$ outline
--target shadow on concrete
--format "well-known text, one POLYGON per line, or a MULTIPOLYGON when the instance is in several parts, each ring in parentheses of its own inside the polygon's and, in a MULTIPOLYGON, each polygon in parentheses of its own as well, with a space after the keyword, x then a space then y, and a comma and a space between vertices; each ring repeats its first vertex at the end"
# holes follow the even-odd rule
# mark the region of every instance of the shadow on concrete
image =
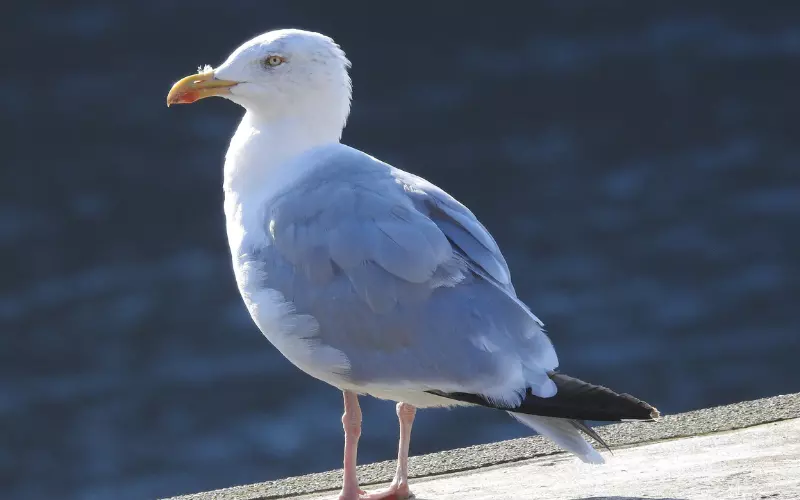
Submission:
MULTIPOLYGON (((591 497, 586 497, 576 498, 573 500, 688 500, 670 497, 639 497, 605 496, 595 496, 591 497)), ((423 496, 415 495, 412 500, 439 500, 436 498, 428 495, 423 496)))
POLYGON ((671 498, 662 497, 658 498, 650 497, 637 497, 607 496, 603 496, 599 497, 596 496, 592 497, 587 497, 577 498, 573 500, 687 500, 685 499, 681 499, 670 497, 671 498))

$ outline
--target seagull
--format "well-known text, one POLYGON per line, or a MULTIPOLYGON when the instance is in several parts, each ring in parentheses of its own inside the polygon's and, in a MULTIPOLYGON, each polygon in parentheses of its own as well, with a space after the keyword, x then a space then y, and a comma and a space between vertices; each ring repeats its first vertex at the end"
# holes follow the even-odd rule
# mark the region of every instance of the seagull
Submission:
POLYGON ((343 391, 344 464, 340 500, 370 500, 413 497, 408 484, 408 456, 411 430, 417 407, 481 406, 502 410, 588 463, 603 463, 603 458, 582 436, 581 431, 609 448, 585 421, 657 420, 659 411, 639 399, 556 372, 559 361, 542 323, 516 295, 507 263, 491 234, 467 207, 427 180, 394 167, 339 141, 351 108, 350 63, 337 43, 322 34, 294 29, 269 31, 242 44, 217 68, 208 66, 174 84, 167 96, 167 105, 188 103, 219 95, 246 109, 225 156, 223 183, 226 226, 237 287, 255 325, 296 368, 343 391), (394 401, 400 426, 396 475, 387 490, 369 493, 359 487, 356 466, 362 418, 358 395, 394 401))

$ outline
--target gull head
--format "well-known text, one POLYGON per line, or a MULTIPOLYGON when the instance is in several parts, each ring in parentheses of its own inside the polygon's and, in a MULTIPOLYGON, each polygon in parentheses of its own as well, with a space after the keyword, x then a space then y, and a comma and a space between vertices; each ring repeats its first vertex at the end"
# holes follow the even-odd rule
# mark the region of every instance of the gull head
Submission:
POLYGON ((207 97, 218 96, 226 98, 242 106, 259 119, 265 121, 303 119, 318 120, 326 118, 340 122, 338 126, 343 127, 350 109, 351 85, 348 73, 349 62, 340 48, 331 38, 318 33, 293 29, 266 32, 248 41, 235 50, 223 63, 215 68, 206 66, 193 75, 185 77, 174 84, 167 97, 167 105, 192 103, 207 97))

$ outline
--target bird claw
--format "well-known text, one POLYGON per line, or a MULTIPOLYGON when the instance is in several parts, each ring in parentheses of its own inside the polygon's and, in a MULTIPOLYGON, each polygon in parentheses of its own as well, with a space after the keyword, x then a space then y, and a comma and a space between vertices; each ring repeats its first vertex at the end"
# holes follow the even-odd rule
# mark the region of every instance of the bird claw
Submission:
POLYGON ((343 491, 338 500, 410 500, 416 498, 407 485, 395 485, 394 483, 384 490, 373 492, 367 492, 359 487, 358 492, 358 496, 345 495, 343 491))

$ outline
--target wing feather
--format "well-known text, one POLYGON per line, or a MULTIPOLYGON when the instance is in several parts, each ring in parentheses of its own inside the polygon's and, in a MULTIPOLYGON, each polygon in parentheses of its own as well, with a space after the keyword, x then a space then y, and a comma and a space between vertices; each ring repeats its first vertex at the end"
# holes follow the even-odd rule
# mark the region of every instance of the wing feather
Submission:
POLYGON ((497 244, 487 229, 483 226, 469 209, 442 190, 424 179, 406 172, 397 171, 397 178, 417 207, 425 213, 438 227, 445 236, 464 253, 472 265, 483 270, 502 287, 513 290, 508 266, 497 244))
POLYGON ((314 172, 266 206, 265 232, 271 240, 260 253, 258 265, 265 270, 265 284, 292 299, 295 313, 311 315, 320 325, 314 333, 324 344, 344 353, 350 362, 349 378, 353 384, 404 384, 431 389, 479 393, 502 400, 515 400, 529 388, 540 396, 552 395, 553 388, 545 373, 558 367, 558 359, 539 321, 515 295, 507 265, 493 237, 466 207, 432 184, 359 153, 357 157, 314 172))

